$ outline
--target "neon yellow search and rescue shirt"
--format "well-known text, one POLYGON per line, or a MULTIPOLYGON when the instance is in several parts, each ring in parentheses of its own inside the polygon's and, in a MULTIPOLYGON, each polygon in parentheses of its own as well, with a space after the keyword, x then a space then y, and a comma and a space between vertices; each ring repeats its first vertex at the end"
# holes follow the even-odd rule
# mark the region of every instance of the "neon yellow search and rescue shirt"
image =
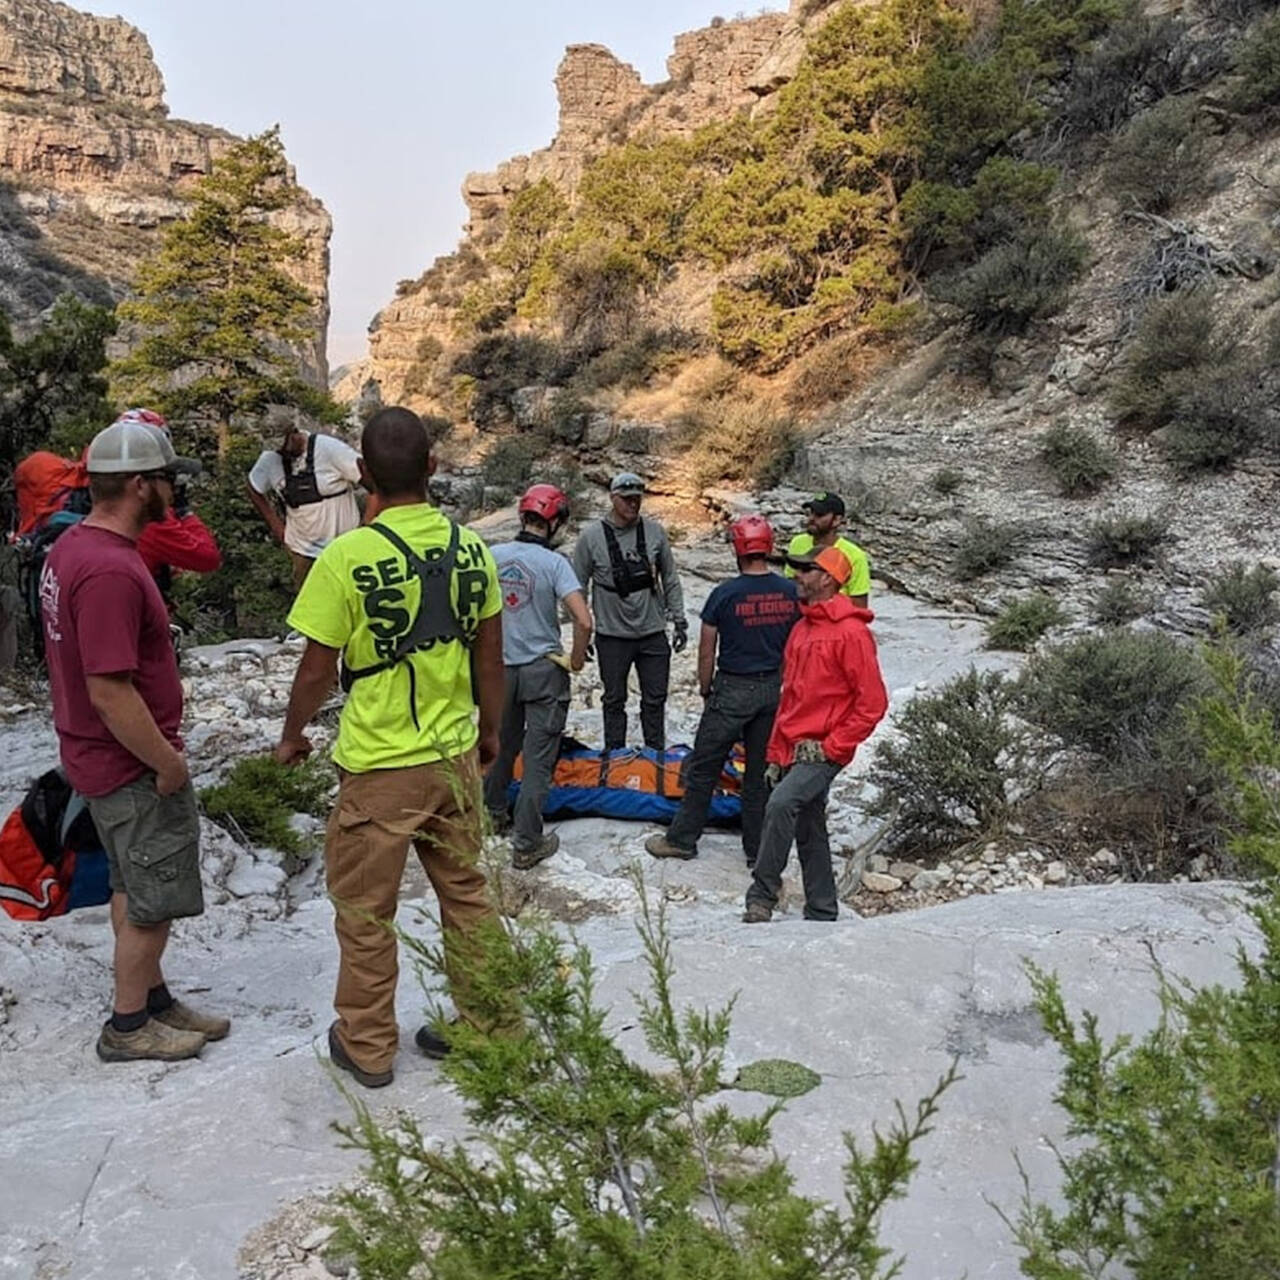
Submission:
MULTIPOLYGON (((837 537, 834 545, 845 555, 852 565, 852 574, 840 590, 850 596, 869 596, 871 581, 868 556, 860 546, 842 537, 837 537)), ((800 532, 792 538, 787 549, 787 556, 807 556, 814 550, 815 539, 808 532, 800 532)), ((788 565, 785 570, 786 577, 794 577, 794 570, 788 565)))
MULTIPOLYGON (((343 707, 333 759, 349 772, 410 767, 456 757, 472 749, 478 741, 469 646, 451 637, 414 652, 392 667, 355 681, 343 707)), ((289 614, 288 625, 312 641, 344 651, 344 663, 355 670, 387 659, 415 621, 422 584, 401 553, 374 528, 365 526, 339 536, 318 556, 289 614)), ((502 613, 495 561, 481 536, 461 526, 452 586, 455 614, 468 641, 474 641, 481 621, 502 613)), ((437 508, 424 503, 387 508, 376 517, 419 555, 448 546, 452 524, 437 508)))

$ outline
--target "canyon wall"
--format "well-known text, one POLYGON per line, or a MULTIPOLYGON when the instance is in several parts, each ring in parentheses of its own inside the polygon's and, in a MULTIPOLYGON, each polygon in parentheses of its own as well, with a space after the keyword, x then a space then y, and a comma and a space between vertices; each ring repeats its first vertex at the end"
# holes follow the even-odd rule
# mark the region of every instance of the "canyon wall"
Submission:
MULTIPOLYGON (((155 248, 162 226, 182 215, 194 184, 238 138, 217 127, 172 119, 165 104, 163 79, 144 33, 120 19, 85 14, 54 0, 0 0, 0 306, 20 327, 31 322, 67 289, 102 303, 122 297, 139 261, 155 248)), ((304 191, 299 202, 275 215, 281 227, 303 238, 307 251, 295 268, 299 279, 320 303, 317 332, 305 355, 308 376, 322 386, 327 376, 325 334, 328 318, 328 266, 331 219, 321 202, 304 191)))
POLYGON ((366 379, 376 380, 386 403, 416 399, 406 382, 426 343, 448 346, 454 336, 454 316, 469 248, 483 250, 501 237, 510 200, 525 186, 546 178, 571 198, 586 164, 605 149, 640 135, 689 135, 702 126, 744 112, 757 114, 771 110, 773 95, 793 76, 803 52, 805 27, 821 19, 822 5, 793 0, 789 12, 770 12, 730 21, 716 19, 707 27, 677 36, 667 64, 668 79, 646 86, 638 72, 600 44, 571 45, 554 76, 559 106, 557 135, 547 148, 503 162, 492 172, 467 174, 461 191, 469 213, 458 256, 443 259, 410 286, 404 286, 371 323, 369 358, 353 368, 337 391, 345 398, 352 398, 366 379))

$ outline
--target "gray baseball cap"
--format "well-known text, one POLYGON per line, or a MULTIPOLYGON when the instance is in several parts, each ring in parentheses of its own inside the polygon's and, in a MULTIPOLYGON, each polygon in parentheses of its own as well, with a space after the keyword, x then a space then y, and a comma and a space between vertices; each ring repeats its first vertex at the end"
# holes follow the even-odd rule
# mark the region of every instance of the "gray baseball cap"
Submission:
POLYGON ((91 474, 137 474, 169 470, 179 474, 194 475, 200 473, 201 465, 198 460, 177 456, 168 438, 161 430, 139 422, 116 422, 97 434, 89 445, 86 458, 86 469, 91 474))
POLYGON ((645 484, 642 478, 634 472, 622 472, 614 476, 609 487, 609 492, 613 494, 630 495, 642 495, 645 490, 645 484))

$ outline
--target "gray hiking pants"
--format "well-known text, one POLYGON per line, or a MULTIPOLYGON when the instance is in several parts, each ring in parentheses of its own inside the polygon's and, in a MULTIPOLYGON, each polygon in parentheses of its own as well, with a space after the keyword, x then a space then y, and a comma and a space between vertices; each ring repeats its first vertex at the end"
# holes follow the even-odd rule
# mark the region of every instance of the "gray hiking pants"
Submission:
POLYGON ((829 788, 841 767, 831 763, 795 763, 770 794, 766 805, 761 845, 746 898, 747 904, 761 903, 771 909, 777 906, 782 878, 794 839, 799 857, 805 896, 804 919, 828 921, 838 918, 837 899, 825 813, 829 788))
POLYGON ((597 635, 595 641, 600 676, 603 688, 602 699, 604 742, 606 751, 627 746, 627 717, 626 712, 629 671, 634 664, 640 688, 640 721, 645 746, 661 752, 665 745, 665 703, 668 692, 671 650, 665 631, 658 631, 644 636, 631 638, 597 635))
POLYGON ((728 755, 739 740, 745 744, 746 761, 742 793, 742 842, 748 865, 754 864, 759 851, 766 797, 764 783, 765 755, 779 700, 781 684, 780 672, 746 676, 721 671, 716 675, 700 721, 692 752, 687 763, 682 802, 667 832, 667 840, 683 849, 694 850, 705 825, 712 794, 728 755))
POLYGON ((523 755, 522 779, 513 814, 512 847, 526 851, 538 844, 543 832, 542 809, 550 786, 570 703, 570 674, 544 657, 530 663, 505 667, 506 683, 499 752, 486 777, 484 787, 485 804, 491 814, 507 814, 507 793, 517 755, 523 755))

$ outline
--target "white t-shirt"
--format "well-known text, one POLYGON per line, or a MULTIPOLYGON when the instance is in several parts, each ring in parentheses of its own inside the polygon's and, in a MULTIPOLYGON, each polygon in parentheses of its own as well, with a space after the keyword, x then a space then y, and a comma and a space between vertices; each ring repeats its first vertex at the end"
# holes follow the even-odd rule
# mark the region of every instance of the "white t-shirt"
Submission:
MULTIPOLYGON (((322 494, 329 494, 322 501, 286 509, 285 546, 300 555, 315 559, 334 538, 359 526, 360 517, 353 486, 360 484, 359 455, 349 445, 331 435, 317 433, 314 458, 317 487, 322 494)), ((249 472, 249 484, 259 495, 282 494, 285 487, 286 475, 282 458, 277 450, 265 450, 249 472)), ((304 471, 306 464, 306 448, 290 465, 293 473, 304 471)))

